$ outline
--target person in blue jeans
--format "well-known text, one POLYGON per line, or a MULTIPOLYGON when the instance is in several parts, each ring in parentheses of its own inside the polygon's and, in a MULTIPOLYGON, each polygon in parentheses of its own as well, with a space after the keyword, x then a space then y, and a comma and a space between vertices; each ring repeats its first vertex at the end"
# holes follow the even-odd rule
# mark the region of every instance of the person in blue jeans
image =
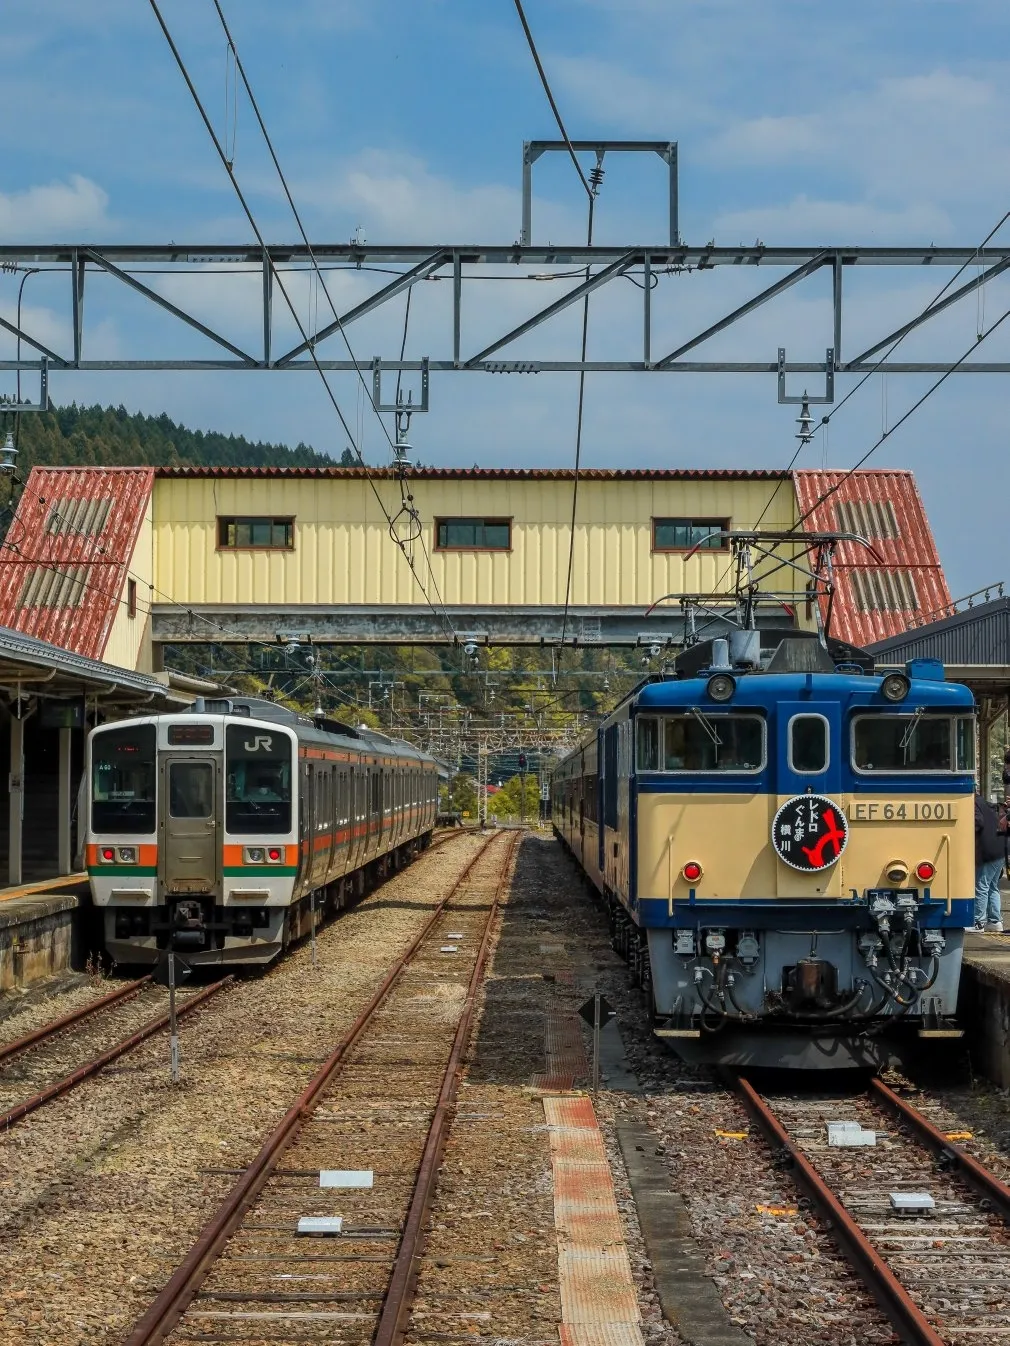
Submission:
POLYGON ((987 930, 996 933, 1003 932, 1000 880, 1007 857, 1007 836, 999 831, 1000 821, 996 807, 976 793, 974 803, 975 825, 976 879, 974 910, 974 926, 968 928, 980 932, 987 930))

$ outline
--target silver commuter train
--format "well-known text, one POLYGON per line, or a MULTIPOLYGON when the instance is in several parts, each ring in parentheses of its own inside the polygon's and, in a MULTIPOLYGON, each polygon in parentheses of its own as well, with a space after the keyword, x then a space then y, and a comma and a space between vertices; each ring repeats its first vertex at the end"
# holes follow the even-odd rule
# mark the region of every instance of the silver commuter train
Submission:
POLYGON ((199 702, 184 712, 131 719, 96 727, 89 736, 86 769, 86 861, 93 903, 103 911, 104 947, 119 964, 153 964, 171 940, 194 963, 263 964, 271 961, 292 941, 308 931, 313 898, 317 911, 336 910, 429 845, 437 814, 438 778, 436 762, 409 744, 334 721, 302 715, 257 698, 199 702))

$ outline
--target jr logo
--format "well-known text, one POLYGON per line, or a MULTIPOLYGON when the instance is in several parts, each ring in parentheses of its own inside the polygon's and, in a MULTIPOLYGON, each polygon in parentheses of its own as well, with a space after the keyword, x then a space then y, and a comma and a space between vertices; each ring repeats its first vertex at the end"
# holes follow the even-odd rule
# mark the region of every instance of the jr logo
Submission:
POLYGON ((245 741, 243 746, 246 752, 253 753, 262 750, 267 752, 271 751, 272 743, 272 735, 262 735, 256 734, 252 741, 245 741))

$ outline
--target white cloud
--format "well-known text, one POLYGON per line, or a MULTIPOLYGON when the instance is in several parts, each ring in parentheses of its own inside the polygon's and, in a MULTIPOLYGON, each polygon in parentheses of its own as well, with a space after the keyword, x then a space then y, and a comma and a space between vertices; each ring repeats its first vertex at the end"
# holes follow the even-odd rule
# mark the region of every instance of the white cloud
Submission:
POLYGON ((801 193, 786 204, 727 213, 716 217, 713 227, 716 242, 727 244, 750 241, 757 238, 780 245, 801 242, 808 244, 828 243, 891 242, 897 244, 927 244, 940 239, 946 240, 954 231, 952 221, 945 211, 927 203, 889 209, 863 201, 826 200, 812 199, 801 193))
POLYGON ((494 183, 461 187, 447 178, 433 174, 421 160, 408 155, 368 149, 346 164, 332 167, 325 179, 320 175, 296 188, 296 199, 331 215, 335 209, 352 220, 351 231, 359 224, 370 243, 383 238, 441 241, 448 239, 482 241, 490 239, 511 242, 518 236, 521 222, 520 192, 494 183))
POLYGON ((0 239, 17 242, 59 240, 101 230, 108 231, 111 227, 107 213, 108 195, 99 185, 79 174, 72 174, 67 182, 54 182, 44 186, 33 186, 23 191, 8 194, 0 193, 0 239))

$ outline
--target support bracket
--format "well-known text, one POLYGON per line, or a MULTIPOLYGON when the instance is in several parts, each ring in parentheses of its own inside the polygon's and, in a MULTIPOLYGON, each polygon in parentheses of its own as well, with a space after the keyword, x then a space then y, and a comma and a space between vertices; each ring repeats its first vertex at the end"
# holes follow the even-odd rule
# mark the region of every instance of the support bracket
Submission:
POLYGON ((406 402, 401 399, 393 402, 383 402, 381 394, 382 386, 382 370, 383 364, 381 357, 375 356, 372 361, 372 404, 376 412, 400 413, 408 409, 412 412, 427 412, 429 408, 429 357, 423 357, 421 361, 421 377, 420 398, 419 402, 406 402))
POLYGON ((798 396, 786 394, 786 349, 779 347, 777 357, 778 403, 798 405, 805 403, 809 405, 822 405, 834 403, 835 363, 835 352, 833 347, 827 348, 824 367, 825 379, 825 395, 821 397, 809 395, 805 392, 798 396))

